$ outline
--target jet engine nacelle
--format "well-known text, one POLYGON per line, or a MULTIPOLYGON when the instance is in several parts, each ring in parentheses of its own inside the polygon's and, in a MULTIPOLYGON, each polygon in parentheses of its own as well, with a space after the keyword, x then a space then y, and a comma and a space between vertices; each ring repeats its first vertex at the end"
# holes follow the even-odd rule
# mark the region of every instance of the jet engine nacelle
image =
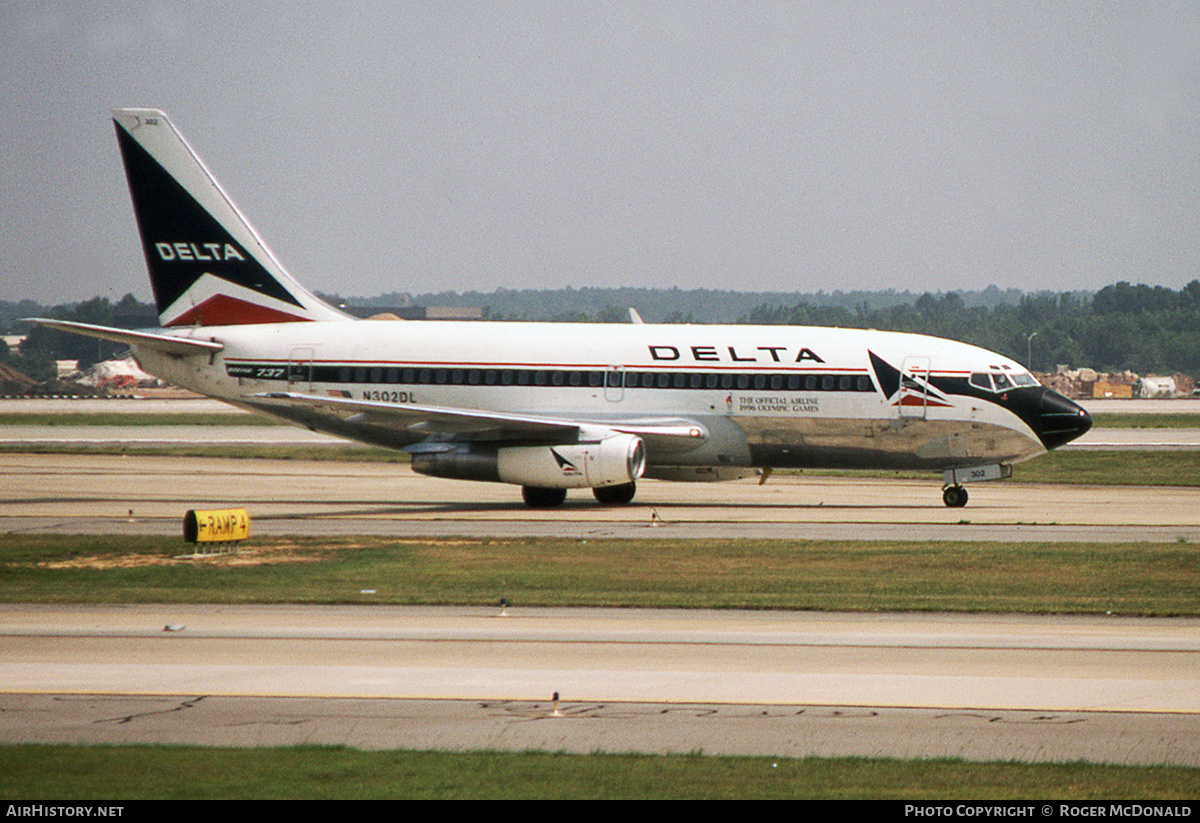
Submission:
POLYGON ((573 488, 610 486, 631 483, 643 474, 645 466, 645 447, 640 437, 628 434, 617 434, 598 441, 548 446, 483 447, 476 445, 467 448, 439 452, 414 454, 411 468, 419 473, 453 479, 487 480, 541 488, 573 488))

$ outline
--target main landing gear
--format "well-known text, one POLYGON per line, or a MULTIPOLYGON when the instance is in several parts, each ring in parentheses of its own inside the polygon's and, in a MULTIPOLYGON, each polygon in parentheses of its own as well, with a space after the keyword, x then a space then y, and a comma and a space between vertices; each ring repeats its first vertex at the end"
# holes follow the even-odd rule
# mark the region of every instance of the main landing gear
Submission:
POLYGON ((630 503, 634 498, 636 491, 636 482, 631 483, 593 488, 593 493, 597 501, 605 506, 622 505, 630 503))
POLYGON ((522 496, 527 506, 534 509, 549 509, 559 507, 565 500, 568 492, 563 488, 552 488, 528 486, 522 486, 522 496))
POLYGON ((944 488, 943 493, 943 501, 947 507, 956 508, 962 507, 967 504, 969 497, 967 490, 963 487, 959 485, 952 485, 944 488))
MULTIPOLYGON (((522 486, 522 496, 527 506, 534 509, 549 509, 558 507, 566 500, 567 489, 527 486, 522 486)), ((625 505, 632 501, 636 492, 636 483, 631 483, 593 488, 593 493, 598 502, 607 506, 625 505)))

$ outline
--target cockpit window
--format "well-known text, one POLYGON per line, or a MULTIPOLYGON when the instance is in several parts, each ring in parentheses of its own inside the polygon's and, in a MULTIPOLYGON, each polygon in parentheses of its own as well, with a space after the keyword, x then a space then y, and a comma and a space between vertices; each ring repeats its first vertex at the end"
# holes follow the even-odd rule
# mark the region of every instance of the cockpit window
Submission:
POLYGON ((971 386, 988 391, 1002 392, 1022 386, 1037 386, 1039 381, 1027 372, 1014 373, 998 372, 977 372, 971 374, 970 380, 971 386))

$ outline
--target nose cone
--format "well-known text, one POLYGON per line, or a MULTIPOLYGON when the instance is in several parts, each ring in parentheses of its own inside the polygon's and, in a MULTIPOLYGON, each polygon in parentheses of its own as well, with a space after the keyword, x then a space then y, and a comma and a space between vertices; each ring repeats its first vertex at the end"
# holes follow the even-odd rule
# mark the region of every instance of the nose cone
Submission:
POLYGON ((1092 427, 1092 419, 1085 409, 1064 396, 1052 390, 1046 390, 1041 399, 1035 430, 1047 450, 1051 450, 1078 438, 1092 427))

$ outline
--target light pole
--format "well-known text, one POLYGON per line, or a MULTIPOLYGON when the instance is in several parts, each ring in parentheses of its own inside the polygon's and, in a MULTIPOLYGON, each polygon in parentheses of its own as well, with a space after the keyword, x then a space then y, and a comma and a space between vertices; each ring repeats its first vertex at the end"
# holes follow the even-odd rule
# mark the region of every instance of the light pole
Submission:
POLYGON ((1038 332, 1033 332, 1028 336, 1027 341, 1027 368, 1032 372, 1031 355, 1031 342, 1033 337, 1037 336, 1038 332))

